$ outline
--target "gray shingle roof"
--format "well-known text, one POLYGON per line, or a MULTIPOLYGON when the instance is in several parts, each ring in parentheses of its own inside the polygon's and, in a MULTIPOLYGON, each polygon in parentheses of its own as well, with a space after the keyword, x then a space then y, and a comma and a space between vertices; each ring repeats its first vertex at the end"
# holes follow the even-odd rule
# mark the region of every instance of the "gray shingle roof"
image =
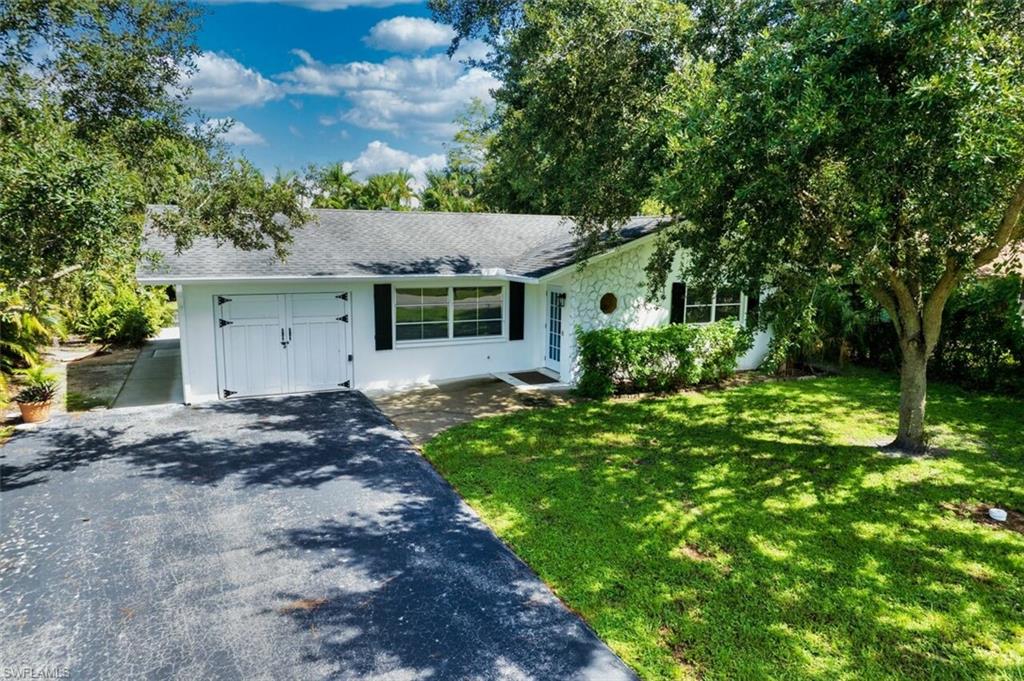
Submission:
MULTIPOLYGON (((559 216, 481 213, 447 213, 313 209, 316 220, 296 230, 285 261, 277 259, 272 250, 243 251, 211 239, 198 239, 192 248, 176 256, 173 239, 156 234, 147 224, 142 250, 161 254, 156 265, 144 259, 136 272, 141 281, 168 281, 188 279, 242 279, 272 277, 333 277, 472 274, 497 268, 512 276, 538 277, 574 263, 576 257, 572 222, 559 216)), ((620 230, 620 244, 656 231, 660 218, 633 218, 620 230)))

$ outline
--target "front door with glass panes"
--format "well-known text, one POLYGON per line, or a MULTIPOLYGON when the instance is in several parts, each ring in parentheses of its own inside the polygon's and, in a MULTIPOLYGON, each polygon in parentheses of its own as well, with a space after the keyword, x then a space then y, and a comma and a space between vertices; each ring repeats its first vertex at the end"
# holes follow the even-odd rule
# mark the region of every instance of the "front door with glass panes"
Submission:
POLYGON ((418 287, 395 286, 394 301, 395 339, 398 344, 434 343, 447 340, 468 341, 475 339, 498 338, 504 336, 504 287, 500 285, 482 286, 418 287))
POLYGON ((559 287, 549 287, 547 297, 547 338, 545 360, 545 366, 555 371, 560 371, 563 340, 563 311, 565 300, 565 295, 559 287))

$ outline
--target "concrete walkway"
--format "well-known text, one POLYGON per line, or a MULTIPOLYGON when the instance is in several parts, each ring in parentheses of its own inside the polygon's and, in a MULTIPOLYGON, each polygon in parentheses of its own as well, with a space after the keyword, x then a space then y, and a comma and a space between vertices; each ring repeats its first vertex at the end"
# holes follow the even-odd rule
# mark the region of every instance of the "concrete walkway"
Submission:
POLYGON ((568 402, 569 398, 565 391, 521 390, 498 378, 485 378, 434 385, 397 392, 367 394, 374 402, 405 434, 415 445, 422 445, 447 428, 479 418, 498 415, 528 408, 557 406, 568 402))
POLYGON ((178 327, 164 329, 155 339, 149 340, 139 353, 126 380, 113 404, 113 408, 145 406, 182 403, 184 399, 180 367, 180 344, 178 327))

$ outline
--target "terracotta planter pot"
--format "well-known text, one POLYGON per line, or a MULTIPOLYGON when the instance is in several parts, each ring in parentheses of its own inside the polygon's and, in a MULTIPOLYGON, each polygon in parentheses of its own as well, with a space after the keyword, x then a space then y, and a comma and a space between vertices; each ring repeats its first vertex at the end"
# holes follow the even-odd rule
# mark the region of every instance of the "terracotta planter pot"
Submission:
POLYGON ((19 406, 23 421, 27 423, 39 423, 49 420, 51 406, 52 402, 36 402, 34 403, 19 403, 19 406))

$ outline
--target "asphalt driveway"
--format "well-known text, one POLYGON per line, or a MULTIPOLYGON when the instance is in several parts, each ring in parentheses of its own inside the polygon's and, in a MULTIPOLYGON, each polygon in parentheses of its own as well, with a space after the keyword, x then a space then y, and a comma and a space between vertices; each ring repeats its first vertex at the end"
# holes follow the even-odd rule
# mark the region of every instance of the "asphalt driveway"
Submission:
POLYGON ((124 678, 557 679, 623 679, 633 675, 477 518, 366 397, 354 392, 245 401, 192 408, 171 406, 64 417, 36 431, 18 435, 0 450, 0 668, 65 673, 72 679, 124 678))

